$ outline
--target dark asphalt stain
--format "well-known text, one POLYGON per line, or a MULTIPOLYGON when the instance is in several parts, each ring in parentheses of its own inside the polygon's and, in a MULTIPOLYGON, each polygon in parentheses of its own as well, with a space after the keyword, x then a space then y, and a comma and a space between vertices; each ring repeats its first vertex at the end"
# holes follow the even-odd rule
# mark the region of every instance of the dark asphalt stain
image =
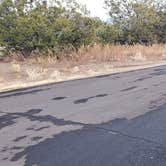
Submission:
POLYGON ((35 131, 41 131, 41 130, 50 128, 50 126, 43 126, 45 127, 41 127, 37 129, 32 129, 35 131))
POLYGON ((20 146, 15 146, 10 149, 11 150, 20 150, 25 148, 21 146, 20 146))
POLYGON ((164 69, 160 68, 156 68, 158 69, 154 69, 154 71, 166 71, 165 67, 164 69))
POLYGON ((26 114, 32 115, 40 113, 42 110, 43 109, 31 109, 27 111, 26 114))
POLYGON ((109 74, 107 75, 101 75, 94 77, 96 78, 100 78, 98 79, 103 78, 108 78, 108 77, 112 80, 116 80, 120 78, 120 76, 116 76, 116 74, 109 74))
POLYGON ((122 89, 121 92, 124 92, 132 90, 137 88, 137 86, 133 86, 125 89, 122 89))
POLYGON ((1 160, 8 160, 8 157, 4 158, 1 160))
POLYGON ((104 78, 112 76, 110 74, 108 75, 101 75, 94 77, 97 78, 104 78))
POLYGON ((157 87, 159 86, 159 84, 155 84, 152 86, 157 87))
POLYGON ((80 125, 83 123, 68 121, 63 120, 65 119, 59 119, 55 117, 50 115, 42 116, 34 116, 20 115, 21 116, 25 117, 30 120, 32 121, 45 122, 51 122, 52 124, 61 126, 62 124, 62 126, 65 125, 80 125))
POLYGON ((30 127, 25 130, 36 130, 32 127, 30 127))
POLYGON ((156 76, 166 75, 166 69, 154 69, 155 72, 154 72, 149 75, 156 76))
MULTIPOLYGON (((166 122, 165 113, 166 104, 163 104, 156 109, 145 114, 129 120, 124 118, 101 124, 93 125, 86 125, 80 130, 66 132, 47 139, 35 145, 30 146, 26 148, 22 151, 14 155, 11 161, 17 161, 26 155, 25 162, 25 166, 39 165, 42 166, 83 166, 93 166, 91 165, 100 166, 102 165, 107 166, 113 165, 116 166, 125 166, 165 166, 166 160, 166 150, 165 143, 160 140, 161 136, 164 136, 165 132, 165 126, 166 122), (160 125, 160 130, 157 129, 160 125)), ((166 137, 162 137, 164 142, 166 137)))
POLYGON ((37 141, 43 138, 38 136, 36 137, 34 137, 30 140, 34 141, 37 141))
POLYGON ((39 92, 45 91, 51 89, 49 88, 45 89, 38 89, 34 90, 24 91, 14 93, 4 94, 6 95, 1 95, 0 98, 6 98, 20 96, 30 94, 35 94, 39 92))
MULTIPOLYGON (((32 109, 30 110, 26 111, 28 112, 19 113, 21 112, 10 113, 6 113, 6 115, 4 116, 11 117, 16 117, 17 115, 17 118, 22 118, 20 117, 25 118, 31 120, 29 121, 44 122, 51 122, 52 124, 61 126, 62 124, 62 126, 65 125, 82 125, 82 123, 70 121, 66 121, 63 119, 59 119, 53 116, 49 115, 38 115, 37 113, 41 112, 43 110, 41 109, 32 109)), ((36 130, 34 128, 30 127, 31 128, 27 128, 27 130, 32 130, 30 129, 34 130, 32 129, 36 130)))
POLYGON ((74 104, 79 104, 86 103, 88 100, 93 98, 94 97, 89 97, 87 98, 81 99, 74 101, 74 104))
POLYGON ((41 112, 43 110, 41 109, 31 109, 26 112, 24 113, 15 113, 17 114, 13 113, 5 113, 5 115, 0 116, 0 130, 5 127, 11 126, 12 125, 16 123, 15 120, 19 118, 20 116, 25 117, 30 117, 41 112))
POLYGON ((57 97, 52 99, 53 100, 62 100, 68 97, 57 97))
POLYGON ((98 94, 100 95, 96 95, 95 97, 100 98, 101 97, 105 97, 109 95, 107 94, 98 94))
POLYGON ((100 94, 95 96, 94 96, 81 99, 74 101, 74 104, 80 104, 85 103, 89 101, 91 99, 97 98, 104 97, 108 96, 108 94, 100 94))
POLYGON ((152 76, 144 76, 146 77, 142 77, 140 78, 135 80, 134 82, 137 82, 146 80, 150 78, 152 78, 152 76))
POLYGON ((15 115, 10 115, 6 114, 1 116, 0 117, 0 130, 5 127, 10 126, 16 123, 15 120, 19 117, 15 115))
POLYGON ((1 150, 1 152, 6 152, 8 149, 6 146, 2 148, 4 149, 1 150))
POLYGON ((26 136, 22 136, 20 137, 19 137, 13 140, 15 142, 19 142, 19 141, 24 139, 28 137, 26 136))

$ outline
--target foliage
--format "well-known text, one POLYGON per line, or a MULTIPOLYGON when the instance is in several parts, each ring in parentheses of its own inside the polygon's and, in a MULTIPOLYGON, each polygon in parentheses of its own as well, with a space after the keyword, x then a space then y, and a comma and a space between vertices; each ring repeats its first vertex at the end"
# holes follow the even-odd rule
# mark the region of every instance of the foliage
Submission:
POLYGON ((112 19, 114 24, 120 27, 120 28, 123 32, 124 36, 123 37, 123 41, 129 43, 129 44, 138 43, 142 44, 143 43, 148 43, 164 42, 163 37, 164 39, 164 29, 166 22, 164 15, 166 7, 166 3, 164 1, 146 0, 133 0, 135 1, 127 0, 129 1, 123 0, 105 0, 105 2, 107 6, 110 11, 110 15, 112 19))
POLYGON ((95 34, 94 25, 94 20, 86 16, 87 12, 85 8, 79 5, 73 0, 65 0, 63 5, 61 1, 56 1, 56 4, 49 5, 44 1, 38 1, 18 0, 14 1, 10 0, 3 0, 0 5, 0 42, 5 44, 9 47, 15 48, 22 51, 26 52, 30 52, 36 49, 53 49, 59 47, 72 47, 76 49, 83 45, 87 45, 91 43, 95 34))
POLYGON ((29 55, 32 51, 37 50, 43 51, 50 50, 54 52, 66 50, 77 50, 82 46, 91 45, 95 43, 109 44, 111 43, 132 44, 139 43, 143 44, 164 43, 166 42, 166 5, 165 1, 151 0, 133 0, 135 1, 127 0, 105 0, 106 5, 110 11, 111 23, 106 23, 97 18, 91 18, 85 6, 81 6, 74 0, 54 0, 47 4, 47 0, 0 0, 0 44, 9 48, 13 48, 29 55))
POLYGON ((110 24, 106 24, 106 23, 104 24, 97 29, 97 34, 96 34, 98 38, 98 41, 103 44, 113 44, 120 43, 122 33, 118 26, 110 24))

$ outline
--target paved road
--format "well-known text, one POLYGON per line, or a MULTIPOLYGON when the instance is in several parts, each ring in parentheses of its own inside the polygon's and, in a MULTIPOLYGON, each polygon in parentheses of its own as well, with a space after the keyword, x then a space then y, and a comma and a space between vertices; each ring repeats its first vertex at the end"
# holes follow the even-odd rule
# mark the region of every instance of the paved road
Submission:
POLYGON ((0 165, 3 166, 94 166, 166 166, 166 66, 160 66, 143 70, 95 77, 90 79, 79 80, 20 90, 0 94, 0 165))

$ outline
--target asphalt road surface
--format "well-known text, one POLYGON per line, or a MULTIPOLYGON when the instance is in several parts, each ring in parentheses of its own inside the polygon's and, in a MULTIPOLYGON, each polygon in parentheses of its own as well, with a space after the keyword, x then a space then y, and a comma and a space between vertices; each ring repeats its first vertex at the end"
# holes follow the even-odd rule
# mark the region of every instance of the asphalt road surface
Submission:
POLYGON ((92 78, 59 83, 43 86, 2 93, 0 93, 0 166, 94 166, 166 166, 166 65, 158 67, 117 74, 100 76, 92 78))

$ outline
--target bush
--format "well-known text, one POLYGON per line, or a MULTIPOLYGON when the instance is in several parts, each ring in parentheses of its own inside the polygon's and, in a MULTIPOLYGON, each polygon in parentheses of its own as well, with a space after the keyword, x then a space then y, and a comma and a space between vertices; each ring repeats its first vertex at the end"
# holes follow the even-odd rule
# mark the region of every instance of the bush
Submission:
POLYGON ((59 7, 55 6, 48 6, 44 3, 37 3, 36 7, 32 7, 28 10, 24 12, 26 4, 21 4, 21 7, 17 5, 20 3, 15 3, 11 0, 3 1, 0 5, 1 12, 0 13, 0 42, 4 43, 9 47, 18 50, 22 51, 27 54, 36 49, 43 50, 51 49, 53 50, 57 50, 60 48, 66 47, 78 49, 82 45, 87 45, 92 43, 95 33, 94 26, 94 20, 80 13, 78 4, 75 4, 68 9, 65 8, 60 5, 59 7))
POLYGON ((56 1, 54 5, 47 4, 45 0, 35 0, 31 1, 19 0, 0 0, 0 44, 5 46, 10 49, 11 48, 21 52, 26 55, 30 55, 32 51, 37 50, 43 52, 47 52, 49 50, 56 54, 59 52, 78 50, 81 46, 92 45, 95 43, 108 44, 117 43, 126 44, 132 44, 139 43, 143 44, 162 43, 166 42, 166 14, 164 5, 159 5, 160 7, 150 1, 145 1, 137 0, 133 2, 132 1, 118 0, 106 0, 107 6, 111 8, 110 13, 112 20, 111 24, 104 23, 100 19, 88 17, 86 9, 81 6, 74 0, 64 0, 63 3, 60 1, 56 1))

